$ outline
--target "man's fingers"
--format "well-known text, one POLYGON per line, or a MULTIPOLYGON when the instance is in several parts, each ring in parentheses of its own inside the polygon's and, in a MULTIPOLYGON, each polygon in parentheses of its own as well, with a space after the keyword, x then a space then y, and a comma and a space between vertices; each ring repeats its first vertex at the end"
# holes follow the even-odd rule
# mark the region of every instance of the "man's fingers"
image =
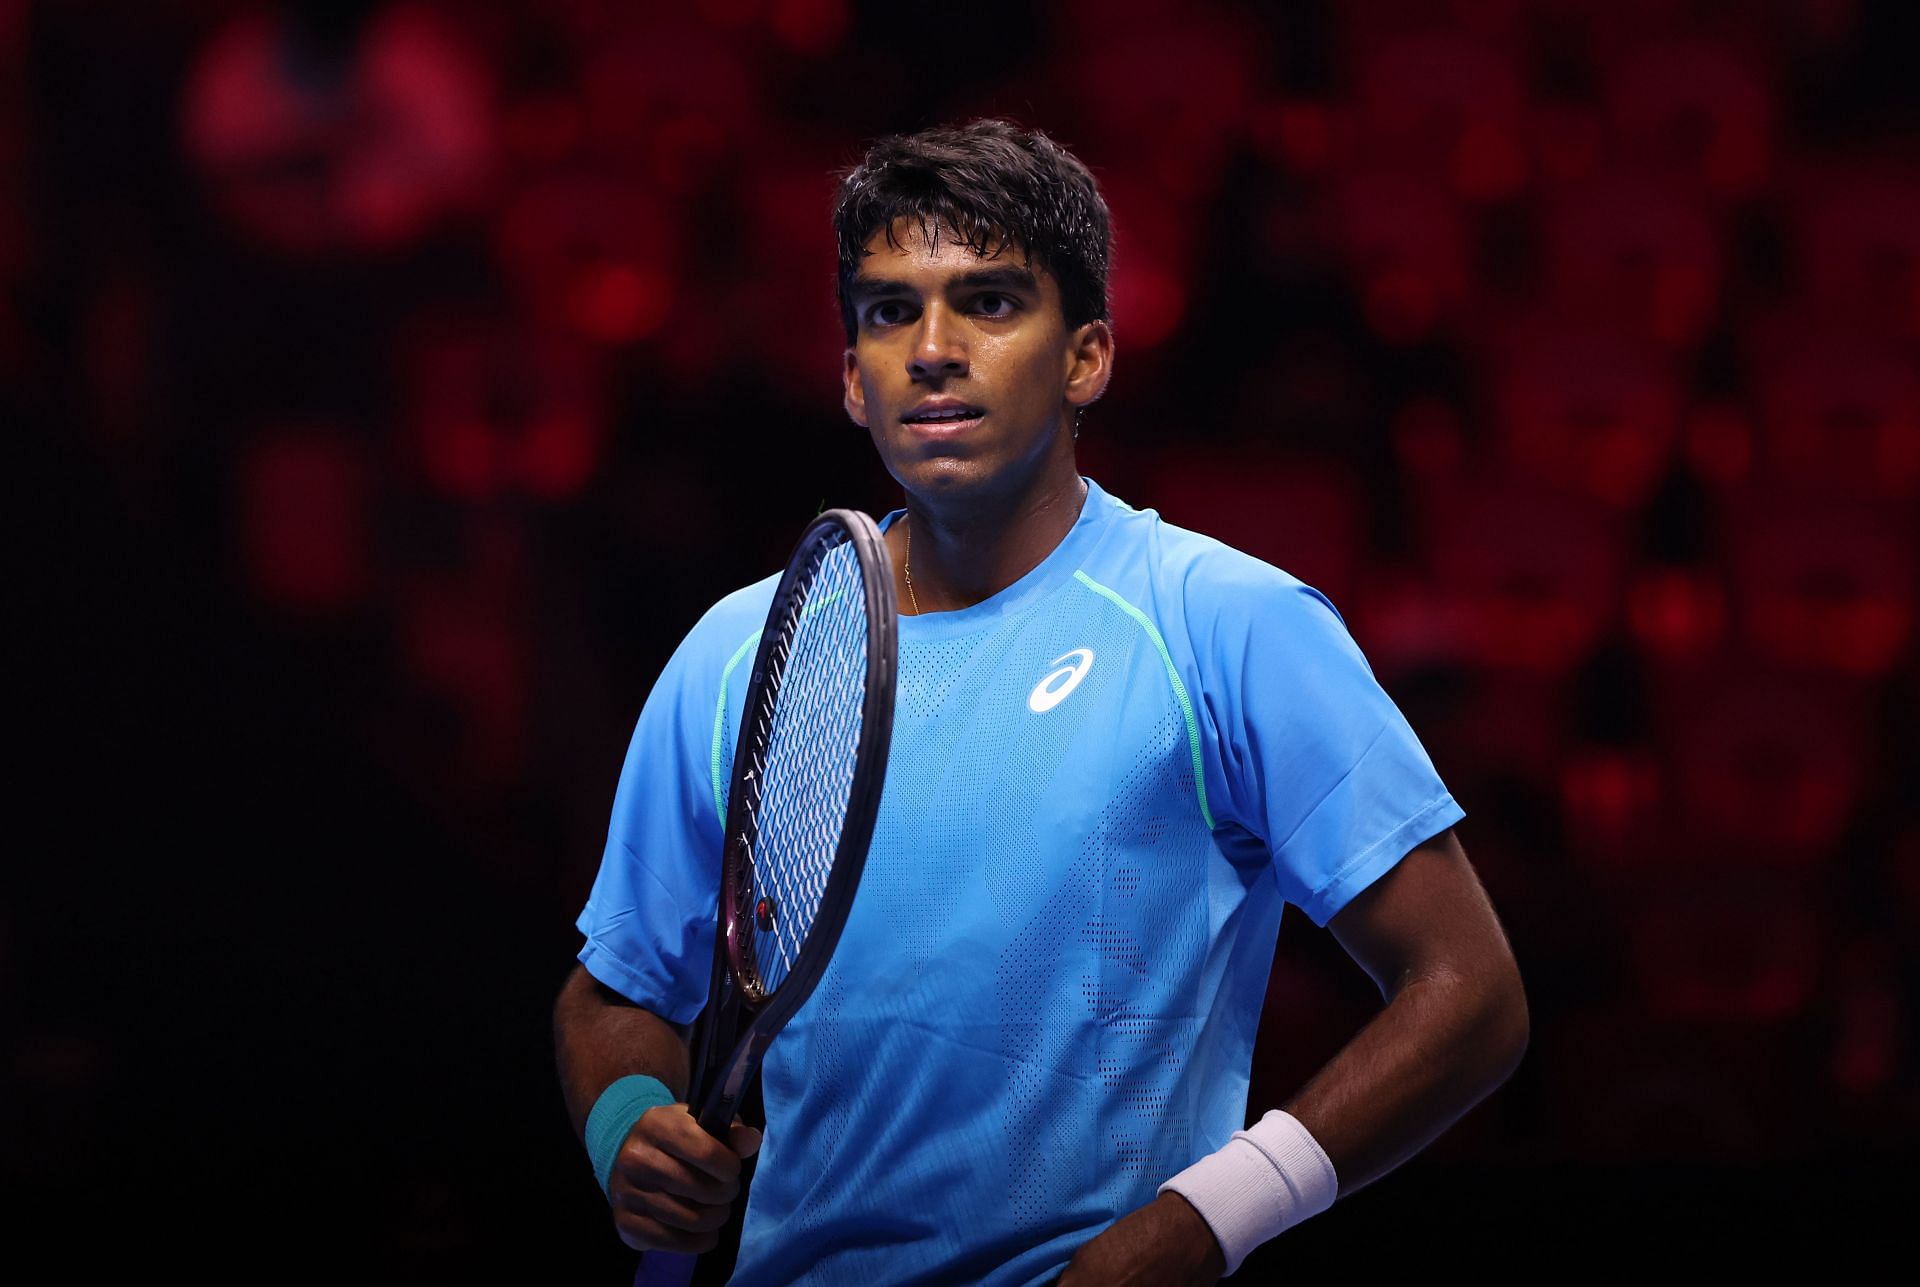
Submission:
POLYGON ((735 1119, 724 1144, 705 1132, 683 1103, 652 1108, 636 1122, 616 1156, 609 1187, 616 1227, 623 1242, 636 1250, 657 1250, 694 1254, 713 1249, 739 1194, 742 1159, 756 1154, 763 1138, 760 1131, 735 1119))
POLYGON ((709 1205, 694 1203, 664 1193, 628 1190, 616 1197, 616 1204, 636 1215, 651 1219, 665 1227, 681 1231, 704 1232, 716 1230, 725 1224, 732 1210, 732 1204, 709 1205))
POLYGON ((652 1108, 637 1121, 616 1156, 609 1191, 620 1236, 629 1247, 690 1253, 709 1251, 717 1242, 717 1231, 726 1223, 740 1190, 741 1158, 754 1155, 761 1143, 761 1132, 735 1120, 725 1145, 707 1134, 682 1103, 652 1108))
POLYGON ((655 1221, 628 1211, 615 1211, 616 1230, 624 1244, 637 1251, 655 1250, 689 1254, 699 1254, 713 1249, 718 1240, 718 1232, 687 1232, 666 1227, 655 1221))
POLYGON ((737 1197, 739 1190, 737 1178, 731 1181, 716 1179, 642 1140, 629 1138, 616 1158, 613 1187, 623 1187, 644 1192, 661 1192, 702 1205, 729 1204, 737 1197))
POLYGON ((754 1156, 762 1143, 762 1132, 735 1119, 730 1128, 730 1144, 735 1154, 742 1159, 754 1156))
POLYGON ((740 1172, 740 1156, 705 1131, 684 1104, 651 1108, 636 1126, 636 1131, 648 1126, 645 1137, 660 1148, 715 1179, 737 1183, 740 1172))
POLYGON ((651 1108, 634 1124, 615 1159, 615 1171, 630 1174, 639 1188, 664 1188, 705 1203, 729 1201, 737 1194, 741 1169, 739 1156, 706 1133, 681 1103, 651 1108))

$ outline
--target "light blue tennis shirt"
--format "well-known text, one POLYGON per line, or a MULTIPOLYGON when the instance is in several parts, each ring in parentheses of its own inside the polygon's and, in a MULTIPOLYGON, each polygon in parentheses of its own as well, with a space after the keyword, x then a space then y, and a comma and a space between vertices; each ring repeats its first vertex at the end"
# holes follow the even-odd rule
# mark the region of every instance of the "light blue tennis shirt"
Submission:
MULTIPOLYGON (((1413 847, 1464 816, 1325 597, 1281 570, 1117 500, 1091 482, 1077 522, 1044 562, 1003 591, 965 610, 900 617, 899 684, 888 777, 865 872, 838 950, 816 991, 771 1046, 763 1067, 767 1127, 733 1281, 738 1284, 1044 1283, 1079 1247, 1244 1125, 1252 1051, 1284 902, 1323 924, 1413 847)), ((693 629, 666 666, 640 716, 620 780, 601 869, 578 926, 588 939, 579 960, 601 982, 674 1023, 692 1022, 703 1006, 711 967, 722 834, 734 741, 757 640, 777 577, 725 597, 693 629)))

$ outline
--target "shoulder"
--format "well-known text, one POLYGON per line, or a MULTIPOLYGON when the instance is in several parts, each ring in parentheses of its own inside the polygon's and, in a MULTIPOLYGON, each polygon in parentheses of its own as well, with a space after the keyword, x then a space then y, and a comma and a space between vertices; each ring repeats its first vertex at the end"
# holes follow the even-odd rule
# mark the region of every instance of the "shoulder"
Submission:
POLYGON ((714 604, 694 627, 694 631, 714 634, 722 640, 731 637, 738 639, 757 632, 764 626, 765 617, 783 573, 776 572, 760 580, 732 591, 714 604))
POLYGON ((1137 509, 1110 497, 1117 510, 1113 534, 1087 568, 1089 573, 1136 602, 1151 603, 1163 627, 1176 627, 1199 645, 1204 641, 1247 641, 1252 635, 1325 637, 1330 632, 1347 638, 1344 620, 1327 596, 1283 569, 1207 535, 1166 521, 1154 509, 1137 509))
POLYGON ((775 573, 761 580, 735 590, 714 603, 688 631, 675 653, 673 662, 698 674, 712 674, 729 667, 740 652, 751 653, 751 644, 757 641, 781 574, 775 573))

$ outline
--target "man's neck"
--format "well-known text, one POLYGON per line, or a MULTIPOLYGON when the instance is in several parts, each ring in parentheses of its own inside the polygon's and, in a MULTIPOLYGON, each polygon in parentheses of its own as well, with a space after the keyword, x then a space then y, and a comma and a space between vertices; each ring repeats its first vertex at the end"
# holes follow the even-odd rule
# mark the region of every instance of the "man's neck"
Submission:
POLYGON ((890 541, 900 572, 900 608, 908 612, 939 612, 967 608, 1002 591, 1040 564, 1059 545, 1079 517, 1088 490, 1076 470, 1041 479, 1037 485, 1008 496, 967 499, 966 503, 941 503, 940 499, 909 496, 897 543, 890 541))

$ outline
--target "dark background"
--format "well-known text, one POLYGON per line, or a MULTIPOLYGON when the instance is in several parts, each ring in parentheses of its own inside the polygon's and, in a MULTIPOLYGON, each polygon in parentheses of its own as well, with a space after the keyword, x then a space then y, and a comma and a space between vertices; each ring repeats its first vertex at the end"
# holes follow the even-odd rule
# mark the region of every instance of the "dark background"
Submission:
MULTIPOLYGON (((7 428, 13 829, 0 906, 0 1173, 15 1228, 109 1278, 174 1263, 206 1277, 297 1278, 321 1266, 500 1279, 622 1283, 628 1263, 560 1106, 547 1036, 631 723, 670 648, 714 598, 771 570, 823 502, 885 512, 898 495, 840 409, 829 206, 835 176, 873 135, 991 111, 1046 129, 1094 167, 1116 216, 1116 380, 1084 428, 1083 468, 1116 494, 1273 560, 1329 593, 1469 813, 1459 831, 1507 924, 1533 1000, 1533 1045, 1516 1078, 1415 1162, 1261 1253, 1271 1272, 1469 1269, 1515 1278, 1582 1267, 1755 1266, 1857 1256, 1893 1222, 1919 1127, 1920 811, 1914 616, 1920 456, 1920 28, 1904 0, 1169 4, 1121 0, 902 7, 834 0, 283 3, 0 0, 0 416, 7 428)), ((1378 1007, 1372 987, 1321 931, 1288 914, 1249 1107, 1276 1105, 1378 1007)))

